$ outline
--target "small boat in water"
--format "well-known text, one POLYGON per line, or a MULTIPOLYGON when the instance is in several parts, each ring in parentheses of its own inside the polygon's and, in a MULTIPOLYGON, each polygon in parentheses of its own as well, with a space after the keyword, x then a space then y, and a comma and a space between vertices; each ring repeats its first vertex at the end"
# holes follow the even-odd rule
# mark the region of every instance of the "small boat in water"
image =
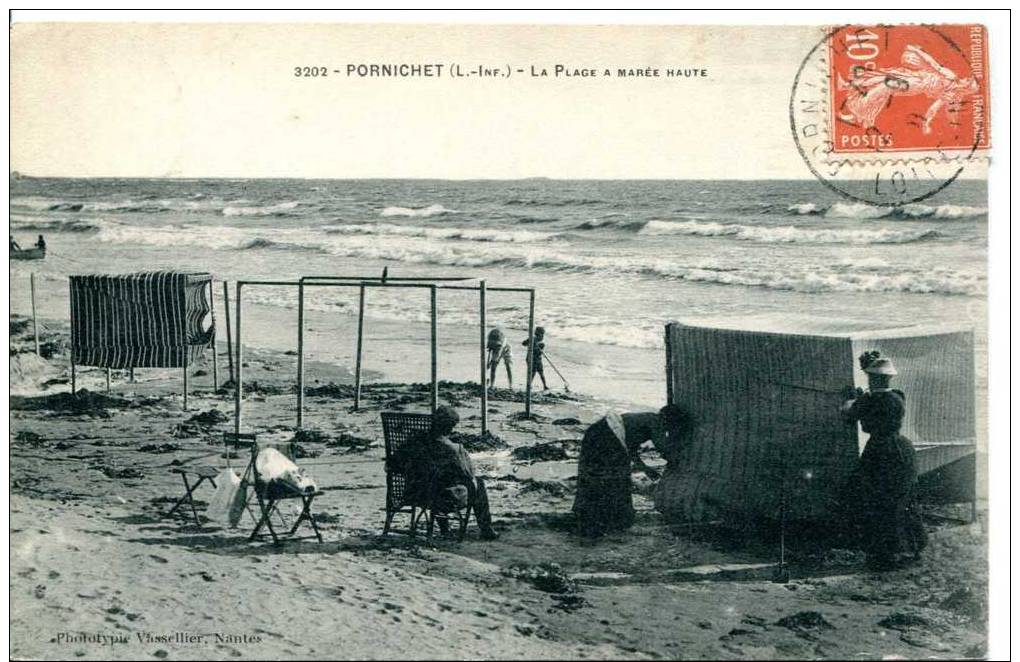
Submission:
POLYGON ((10 260, 35 260, 44 259, 46 254, 46 249, 35 247, 28 249, 14 249, 10 250, 10 260))

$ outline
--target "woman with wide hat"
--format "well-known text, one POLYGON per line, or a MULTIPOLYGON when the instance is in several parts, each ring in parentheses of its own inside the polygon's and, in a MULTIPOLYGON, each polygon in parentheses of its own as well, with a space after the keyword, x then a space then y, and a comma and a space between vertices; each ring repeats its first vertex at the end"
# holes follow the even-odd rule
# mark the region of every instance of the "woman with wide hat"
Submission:
POLYGON ((874 350, 861 355, 860 364, 868 378, 868 391, 857 389, 855 396, 842 406, 847 422, 860 422, 862 430, 870 436, 860 458, 856 476, 859 521, 863 538, 862 542, 870 566, 877 570, 891 569, 897 565, 900 554, 906 553, 915 561, 928 540, 914 505, 917 477, 914 449, 910 440, 899 433, 906 413, 904 392, 891 388, 892 378, 898 374, 893 362, 874 350))

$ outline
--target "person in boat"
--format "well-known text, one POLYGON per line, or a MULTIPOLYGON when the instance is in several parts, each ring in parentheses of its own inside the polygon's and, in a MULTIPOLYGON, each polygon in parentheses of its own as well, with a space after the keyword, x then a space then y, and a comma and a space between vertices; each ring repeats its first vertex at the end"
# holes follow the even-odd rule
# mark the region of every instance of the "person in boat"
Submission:
POLYGON ((513 359, 511 346, 504 333, 501 328, 495 328, 490 331, 487 341, 487 347, 488 357, 487 364, 489 368, 489 387, 495 386, 496 371, 501 361, 505 367, 508 383, 508 387, 512 388, 513 384, 512 375, 512 365, 513 359))
POLYGON ((13 235, 9 235, 9 249, 11 252, 18 251, 22 250, 20 246, 15 239, 13 235))
MULTIPOLYGON (((541 379, 543 390, 549 390, 544 373, 544 368, 543 357, 545 346, 545 331, 544 327, 539 326, 534 329, 534 345, 528 353, 528 362, 532 365, 531 380, 533 380, 536 373, 541 379)), ((525 339, 522 344, 527 347, 529 344, 529 339, 525 339)))
POLYGON ((46 249, 46 243, 44 237, 40 234, 37 241, 35 245, 36 248, 45 251, 46 249))
POLYGON ((634 521, 631 481, 631 474, 635 465, 653 479, 659 478, 658 471, 648 467, 640 457, 640 447, 650 440, 669 463, 676 461, 693 428, 691 415, 681 407, 671 404, 658 412, 610 413, 589 427, 582 440, 578 462, 577 487, 573 509, 580 535, 591 538, 629 528, 634 521))
POLYGON ((855 510, 869 566, 876 570, 886 570, 896 568, 905 552, 913 562, 919 560, 921 552, 927 543, 927 535, 915 506, 917 479, 915 451, 910 440, 900 434, 905 411, 905 394, 900 390, 891 388, 892 378, 898 373, 891 360, 883 357, 875 350, 861 355, 859 361, 868 378, 868 390, 857 389, 841 408, 847 422, 858 423, 869 438, 861 455, 854 477, 855 510))
MULTIPOLYGON (((407 460, 411 469, 407 490, 419 504, 428 504, 446 512, 471 505, 483 540, 496 540, 499 536, 493 528, 484 478, 476 476, 470 456, 461 444, 451 441, 449 436, 459 422, 459 414, 451 406, 439 406, 432 416, 430 429, 412 447, 411 453, 407 460)), ((441 531, 446 532, 449 523, 441 519, 439 523, 441 531)))

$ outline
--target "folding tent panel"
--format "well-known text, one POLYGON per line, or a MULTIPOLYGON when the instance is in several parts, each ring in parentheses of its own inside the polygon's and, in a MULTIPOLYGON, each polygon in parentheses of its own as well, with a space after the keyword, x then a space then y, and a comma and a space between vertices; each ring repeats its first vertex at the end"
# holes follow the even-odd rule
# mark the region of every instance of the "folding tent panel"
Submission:
POLYGON ((778 517, 784 497, 791 519, 819 519, 831 512, 840 491, 853 470, 866 438, 855 425, 844 424, 839 412, 846 386, 866 385, 866 377, 857 364, 857 356, 867 349, 878 349, 894 360, 900 374, 895 384, 907 393, 908 415, 904 432, 918 447, 919 464, 927 472, 974 451, 973 335, 969 330, 944 328, 868 329, 859 324, 830 320, 759 317, 667 324, 667 370, 672 401, 689 407, 698 426, 679 466, 671 466, 657 489, 656 504, 660 511, 686 520, 713 517, 724 511, 778 517))

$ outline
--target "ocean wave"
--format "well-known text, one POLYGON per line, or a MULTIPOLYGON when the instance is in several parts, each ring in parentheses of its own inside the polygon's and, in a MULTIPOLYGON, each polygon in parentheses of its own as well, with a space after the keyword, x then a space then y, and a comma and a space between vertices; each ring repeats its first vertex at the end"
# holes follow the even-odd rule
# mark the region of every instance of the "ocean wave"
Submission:
POLYGON ((520 230, 503 230, 488 228, 477 228, 408 226, 391 224, 351 224, 325 226, 321 229, 330 234, 355 235, 381 235, 428 238, 432 239, 506 243, 530 243, 548 241, 558 237, 558 233, 520 230))
POLYGON ((826 208, 815 203, 803 203, 801 204, 794 204, 787 207, 787 211, 793 212, 799 215, 810 215, 822 213, 826 208))
POLYGON ((607 201, 601 199, 587 198, 555 199, 519 198, 513 198, 506 201, 504 204, 510 206, 547 206, 551 207, 570 206, 585 206, 602 204, 607 201))
POLYGON ((96 231, 101 227, 101 221, 74 218, 62 219, 46 219, 35 217, 20 217, 13 215, 10 218, 11 231, 65 232, 78 233, 96 231))
POLYGON ((784 226, 758 226, 692 221, 662 221, 655 220, 647 222, 640 230, 640 234, 655 235, 730 236, 739 239, 764 243, 826 243, 849 244, 898 244, 935 239, 941 236, 936 230, 908 230, 856 228, 837 229, 784 226))
POLYGON ((979 295, 983 293, 985 280, 981 275, 945 268, 908 267, 871 262, 858 264, 845 261, 832 263, 795 261, 791 262, 739 263, 707 257, 684 263, 665 258, 655 259, 640 255, 591 255, 569 252, 554 244, 489 243, 483 246, 474 246, 469 242, 427 242, 422 237, 394 235, 382 242, 377 235, 332 235, 315 230, 259 228, 257 232, 235 227, 182 226, 142 227, 106 222, 95 237, 104 242, 179 247, 189 245, 221 250, 284 249, 319 252, 338 257, 410 264, 478 268, 501 268, 586 274, 636 276, 682 281, 808 292, 892 292, 979 295))
POLYGON ((908 204, 896 209, 900 215, 916 218, 955 219, 973 218, 987 215, 988 209, 984 207, 944 204, 935 206, 920 204, 908 204))
MULTIPOLYGON (((615 320, 596 315, 581 314, 558 310, 546 310, 543 314, 543 322, 554 327, 557 341, 578 341, 586 343, 638 348, 661 348, 663 344, 662 323, 659 319, 615 320)), ((406 299, 392 292, 378 292, 373 295, 371 314, 374 319, 405 323, 409 322, 427 324, 430 320, 427 308, 408 306, 406 299)), ((304 310, 353 316, 358 314, 357 302, 337 297, 334 292, 317 291, 313 288, 306 291, 304 310)), ((527 334, 527 309, 519 306, 506 306, 498 315, 490 308, 490 320, 498 318, 498 324, 505 330, 516 349, 527 334)), ((275 288, 254 288, 244 296, 249 303, 296 310, 297 304, 292 292, 275 288)), ((440 308, 439 319, 440 324, 472 327, 478 322, 475 309, 452 306, 440 308)))
POLYGON ((830 218, 865 219, 887 218, 908 220, 921 218, 928 219, 955 220, 986 216, 988 212, 987 207, 948 204, 930 205, 915 203, 895 207, 889 206, 878 206, 861 203, 837 202, 827 206, 814 203, 802 203, 789 205, 785 211, 798 215, 823 215, 830 218))
POLYGON ((227 216, 273 216, 286 215, 290 212, 298 207, 300 203, 296 201, 288 201, 271 205, 239 207, 235 206, 228 206, 222 209, 222 215, 227 216))
MULTIPOLYGON (((11 207, 37 212, 78 213, 101 213, 105 214, 134 213, 160 214, 165 213, 197 213, 204 212, 221 213, 228 216, 233 215, 239 210, 257 214, 258 207, 245 207, 251 203, 247 200, 206 199, 205 194, 191 194, 186 198, 163 198, 153 195, 144 195, 134 198, 115 200, 66 200, 54 198, 26 196, 11 198, 11 207)), ((280 205, 284 209, 297 206, 297 202, 280 205)))
POLYGON ((628 219, 622 215, 613 215, 608 217, 593 218, 582 222, 576 225, 573 229, 578 230, 586 230, 612 229, 623 230, 640 230, 646 225, 647 221, 641 220, 628 219))
POLYGON ((380 215, 384 217, 428 217, 447 214, 454 214, 459 213, 455 210, 449 209, 440 204, 433 204, 423 208, 412 208, 396 206, 391 206, 387 207, 381 211, 380 215))

